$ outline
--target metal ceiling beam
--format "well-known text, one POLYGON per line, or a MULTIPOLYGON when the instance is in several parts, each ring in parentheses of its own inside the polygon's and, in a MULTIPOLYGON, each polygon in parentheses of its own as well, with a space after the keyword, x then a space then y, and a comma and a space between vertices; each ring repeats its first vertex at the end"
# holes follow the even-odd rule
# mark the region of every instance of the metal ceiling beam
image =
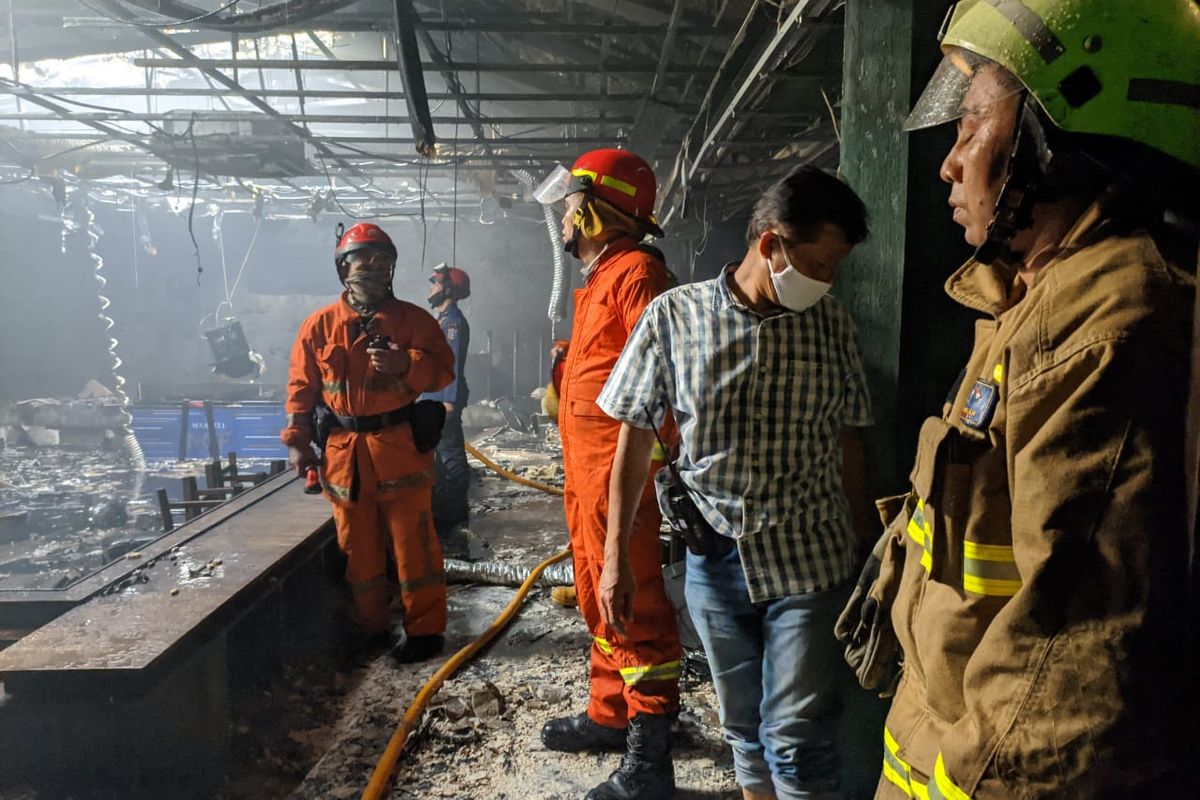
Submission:
MULTIPOLYGON (((432 32, 525 34, 533 36, 664 36, 669 28, 665 25, 567 23, 539 16, 531 20, 497 19, 491 20, 423 21, 423 25, 432 32)), ((302 29, 329 32, 389 32, 392 28, 391 24, 376 17, 350 18, 334 15, 279 29, 276 33, 302 29)), ((102 17, 62 17, 62 28, 116 28, 127 29, 129 24, 102 17)), ((715 38, 732 35, 733 29, 708 26, 681 26, 675 31, 678 36, 715 38)), ((182 25, 167 29, 173 32, 203 32, 203 28, 182 25)), ((162 19, 144 19, 135 22, 162 24, 162 19)))
MULTIPOLYGON (((188 122, 194 115, 197 122, 259 122, 265 117, 257 112, 186 110, 171 112, 132 112, 124 113, 102 112, 72 112, 68 109, 66 115, 31 112, 0 112, 0 120, 33 122, 58 121, 85 123, 91 121, 119 123, 140 122, 188 122)), ((392 124, 403 125, 412 123, 410 116, 302 113, 298 114, 281 114, 270 119, 290 121, 298 125, 309 124, 354 124, 375 125, 392 124)), ((505 116, 485 118, 487 125, 554 125, 599 124, 599 120, 588 120, 573 116, 505 116)), ((431 118, 430 122, 443 125, 470 124, 466 117, 439 116, 431 118)), ((604 122, 619 124, 632 124, 633 116, 607 117, 604 122)))
MULTIPOLYGON (((605 103, 638 103, 644 98, 642 93, 538 93, 464 92, 460 94, 448 92, 428 93, 428 99, 435 101, 462 99, 475 102, 510 102, 515 103, 538 102, 605 103)), ((106 87, 38 86, 32 87, 35 91, 65 96, 144 97, 228 97, 229 90, 204 87, 106 87)), ((321 99, 359 99, 402 100, 406 95, 401 91, 351 90, 324 90, 304 89, 304 95, 308 100, 321 99)), ((300 92, 293 89, 256 89, 251 90, 260 98, 297 98, 300 92)), ((0 94, 16 94, 17 90, 0 85, 0 94)), ((694 112, 695 106, 677 110, 681 113, 694 112)))
POLYGON ((420 21, 412 4, 412 0, 393 0, 394 20, 394 39, 397 65, 403 87, 417 152, 426 157, 433 156, 436 141, 417 39, 417 27, 420 21))
MULTIPOLYGON (((394 62, 381 60, 358 60, 332 61, 319 59, 203 59, 193 56, 189 59, 133 58, 133 66, 163 69, 191 69, 216 70, 233 68, 250 69, 360 71, 392 71, 395 67, 394 62)), ((603 70, 613 74, 637 74, 654 75, 658 69, 657 64, 649 62, 617 62, 605 64, 594 63, 464 62, 447 62, 454 72, 571 73, 595 73, 603 70)), ((686 75, 712 73, 712 68, 676 64, 665 67, 663 73, 671 75, 686 75)), ((444 67, 436 62, 422 62, 422 69, 439 70, 444 67)))
MULTIPOLYGON (((161 47, 171 51, 190 67, 200 70, 204 74, 246 100, 267 114, 280 119, 283 124, 293 129, 300 137, 312 142, 320 153, 331 158, 353 172, 353 167, 345 162, 341 157, 330 151, 318 140, 302 127, 283 119, 278 111, 217 68, 206 65, 186 47, 177 43, 169 36, 157 30, 145 28, 137 28, 140 32, 161 47)), ((115 16, 128 20, 132 15, 121 5, 111 0, 95 0, 115 16)), ((232 66, 238 66, 236 59, 231 59, 232 66)))
MULTIPOLYGON (((775 73, 789 55, 799 36, 803 34, 813 19, 828 11, 834 0, 799 0, 770 40, 763 45, 754 62, 712 123, 705 125, 705 135, 698 149, 691 156, 689 165, 681 151, 682 181, 684 185, 690 183, 710 155, 727 144, 726 127, 740 111, 751 92, 761 88, 764 75, 775 73)), ((673 202, 662 218, 665 225, 677 212, 679 205, 673 202)), ((664 196, 670 199, 674 188, 674 180, 666 188, 664 196)))
MULTIPOLYGON (((61 115, 70 115, 71 110, 47 98, 40 95, 21 84, 11 81, 6 78, 0 77, 0 85, 32 104, 45 108, 61 115)), ((82 137, 74 135, 70 138, 101 138, 122 141, 140 148, 145 149, 156 155, 146 144, 142 138, 110 126, 101 121, 83 121, 83 124, 99 132, 100 136, 82 137)), ((18 140, 27 137, 40 138, 35 134, 28 132, 23 132, 17 136, 11 138, 18 140)))
MULTIPOLYGON (((623 140, 619 137, 526 137, 520 138, 488 139, 487 143, 496 148, 562 146, 567 149, 579 145, 620 144, 623 140)), ((124 134, 118 131, 105 130, 101 135, 82 132, 23 132, 12 134, 11 139, 16 140, 23 138, 86 141, 106 138, 124 141, 137 146, 144 146, 143 137, 124 134)), ((413 144, 411 137, 321 135, 311 137, 310 141, 316 146, 336 146, 340 143, 355 144, 369 143, 376 144, 413 144)), ((463 149, 468 149, 477 143, 465 140, 459 143, 463 149)), ((239 141, 253 142, 257 137, 242 136, 239 141)), ((273 142, 279 139, 275 137, 260 137, 273 142)), ((0 131, 0 139, 10 138, 0 131)), ((92 122, 87 124, 94 126, 104 124, 92 122)), ((541 153, 525 154, 540 157, 541 153)), ((479 154, 470 157, 485 157, 479 154)), ((29 96, 31 103, 34 98, 29 96)))

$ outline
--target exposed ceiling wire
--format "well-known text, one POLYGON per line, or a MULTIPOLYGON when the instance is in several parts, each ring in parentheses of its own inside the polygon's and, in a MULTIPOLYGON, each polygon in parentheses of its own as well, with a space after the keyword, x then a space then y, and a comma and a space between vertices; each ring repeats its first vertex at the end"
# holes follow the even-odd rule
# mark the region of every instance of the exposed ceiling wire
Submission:
POLYGON ((823 87, 820 87, 820 92, 830 116, 831 122, 836 139, 840 146, 841 140, 840 131, 837 116, 828 95, 823 87))
POLYGON ((242 0, 232 0, 216 9, 192 17, 188 19, 173 19, 163 22, 146 22, 132 19, 128 20, 119 19, 92 5, 86 0, 79 0, 80 3, 89 9, 111 20, 138 27, 145 28, 160 29, 178 27, 192 24, 216 17, 216 16, 238 4, 242 0))
POLYGON ((196 116, 193 112, 186 134, 190 138, 194 162, 194 177, 191 201, 188 214, 188 232, 194 247, 197 270, 196 282, 199 286, 203 270, 199 247, 194 231, 194 216, 200 180, 200 167, 199 154, 194 129, 196 116))

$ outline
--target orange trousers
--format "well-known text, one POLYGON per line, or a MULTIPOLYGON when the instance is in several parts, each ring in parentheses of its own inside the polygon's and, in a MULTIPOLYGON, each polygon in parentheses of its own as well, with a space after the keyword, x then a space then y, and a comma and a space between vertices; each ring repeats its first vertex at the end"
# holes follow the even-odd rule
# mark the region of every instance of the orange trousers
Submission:
POLYGON ((346 577, 351 589, 357 621, 367 634, 387 632, 390 627, 390 590, 387 578, 387 548, 390 542, 397 568, 406 634, 413 636, 434 635, 444 633, 447 620, 447 599, 442 554, 432 523, 431 499, 432 487, 429 483, 379 494, 374 489, 378 481, 369 457, 355 459, 362 493, 357 502, 349 505, 339 502, 333 504, 339 546, 348 558, 346 577))
POLYGON ((592 637, 589 716, 597 724, 623 728, 637 713, 668 714, 678 710, 681 647, 679 642, 674 609, 667 596, 663 580, 658 535, 661 517, 656 500, 653 480, 649 481, 638 509, 630 545, 631 564, 636 584, 632 620, 626 624, 626 636, 618 637, 602 620, 598 595, 599 583, 604 560, 610 466, 567 482, 565 506, 573 552, 577 601, 592 637))

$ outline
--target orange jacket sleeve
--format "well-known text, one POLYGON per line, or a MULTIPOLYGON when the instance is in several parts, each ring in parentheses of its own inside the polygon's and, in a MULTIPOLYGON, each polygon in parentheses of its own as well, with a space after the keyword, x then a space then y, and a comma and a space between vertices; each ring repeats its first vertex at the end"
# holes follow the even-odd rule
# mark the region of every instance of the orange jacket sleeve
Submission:
POLYGON ((312 441, 312 434, 309 415, 321 398, 322 388, 320 369, 310 333, 311 327, 307 321, 301 328, 293 344, 290 360, 285 408, 286 414, 286 426, 281 433, 281 440, 290 447, 304 447, 312 441))
POLYGON ((454 380, 454 355, 434 317, 423 310, 416 309, 414 313, 413 334, 408 350, 411 361, 410 368, 403 380, 416 393, 434 392, 446 387, 454 380))

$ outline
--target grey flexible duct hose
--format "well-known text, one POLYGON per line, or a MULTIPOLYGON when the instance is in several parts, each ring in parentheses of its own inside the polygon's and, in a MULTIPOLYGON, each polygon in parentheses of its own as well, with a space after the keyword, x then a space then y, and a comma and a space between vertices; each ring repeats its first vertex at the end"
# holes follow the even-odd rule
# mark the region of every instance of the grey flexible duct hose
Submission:
MULTIPOLYGON (((469 562, 456 559, 445 559, 444 564, 445 579, 449 583, 474 583, 492 585, 518 587, 522 584, 529 572, 529 567, 500 561, 469 562)), ((538 586, 574 586, 573 564, 569 560, 549 566, 538 579, 538 586)))
MULTIPOLYGON (((565 308, 567 277, 567 272, 564 254, 560 240, 559 222, 556 218, 552 206, 542 205, 543 212, 554 265, 554 269, 548 311, 548 318, 553 324, 565 320, 565 308)), ((510 170, 511 174, 532 192, 535 182, 533 177, 527 170, 510 170)))
MULTIPOLYGON (((62 252, 67 253, 73 243, 81 245, 93 263, 93 276, 98 285, 97 293, 100 309, 98 316, 104 326, 104 330, 107 335, 115 325, 115 321, 106 313, 112 302, 104 293, 107 282, 102 273, 104 262, 94 247, 102 234, 89 204, 86 190, 80 187, 68 192, 62 218, 62 252)), ((133 419, 129 410, 131 401, 124 388, 126 382, 120 371, 123 362, 115 352, 120 341, 109 334, 107 348, 110 359, 113 382, 113 391, 119 402, 122 413, 121 435, 134 469, 133 500, 140 496, 147 466, 144 454, 132 426, 133 419)))

